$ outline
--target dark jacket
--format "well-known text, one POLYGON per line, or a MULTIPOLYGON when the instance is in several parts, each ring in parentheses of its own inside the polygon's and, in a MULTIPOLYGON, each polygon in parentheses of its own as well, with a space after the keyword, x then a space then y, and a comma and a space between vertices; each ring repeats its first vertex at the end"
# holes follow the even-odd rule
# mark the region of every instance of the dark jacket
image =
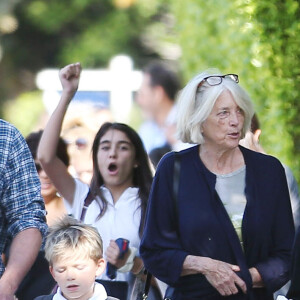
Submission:
MULTIPOLYGON (((207 169, 199 158, 199 145, 179 152, 181 166, 178 196, 178 220, 176 217, 172 195, 174 160, 174 153, 167 154, 159 164, 151 190, 144 233, 141 244, 140 251, 146 267, 150 272, 163 281, 175 287, 183 295, 181 299, 223 299, 202 274, 186 276, 180 276, 183 263, 187 255, 203 256, 237 265, 242 269, 239 275, 247 284, 250 291, 252 284, 248 269, 255 266, 261 275, 266 288, 253 290, 254 299, 268 300, 273 298, 271 294, 288 281, 291 250, 294 236, 294 227, 288 189, 284 170, 280 162, 275 158, 240 147, 243 154, 246 166, 246 184, 245 193, 247 201, 243 219, 242 230, 244 253, 241 247, 237 235, 221 200, 217 198, 215 190, 216 176, 207 169), (178 225, 180 238, 176 231, 176 223, 178 225)), ((225 297, 229 299, 246 299, 240 292, 237 296, 225 297)))

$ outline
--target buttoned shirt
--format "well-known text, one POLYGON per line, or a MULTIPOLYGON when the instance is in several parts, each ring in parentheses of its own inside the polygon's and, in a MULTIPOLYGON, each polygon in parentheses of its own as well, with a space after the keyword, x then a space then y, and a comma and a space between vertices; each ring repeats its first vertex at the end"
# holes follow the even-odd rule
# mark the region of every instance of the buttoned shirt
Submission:
MULTIPOLYGON (((99 283, 95 283, 93 296, 88 299, 89 300, 103 300, 107 299, 107 294, 103 285, 99 283)), ((60 288, 58 288, 58 290, 56 294, 54 295, 53 300, 65 300, 67 299, 63 296, 60 288)))
MULTIPOLYGON (((103 243, 103 250, 104 254, 111 240, 115 240, 119 238, 124 238, 130 241, 129 247, 139 248, 140 243, 139 230, 141 215, 141 201, 138 195, 138 188, 132 187, 127 188, 122 194, 116 203, 114 203, 111 193, 106 187, 102 186, 100 188, 104 197, 107 202, 107 209, 104 215, 99 219, 100 209, 100 205, 97 200, 93 200, 87 210, 84 223, 89 224, 97 228, 101 236, 103 243)), ((76 179, 76 189, 72 206, 64 199, 68 212, 69 210, 75 218, 79 219, 82 211, 84 200, 85 199, 89 189, 88 185, 76 179)), ((125 281, 129 281, 129 272, 125 273, 117 272, 116 276, 116 280, 125 281)), ((99 278, 106 280, 109 279, 104 272, 99 278)))
MULTIPOLYGON (((25 140, 19 131, 12 125, 5 121, 0 119, 0 251, 3 253, 9 236, 13 238, 20 232, 29 228, 38 228, 45 237, 47 228, 45 221, 45 213, 44 202, 40 192, 40 181, 34 163, 32 156, 25 140)), ((4 271, 3 262, 0 257, 0 277, 4 271)))

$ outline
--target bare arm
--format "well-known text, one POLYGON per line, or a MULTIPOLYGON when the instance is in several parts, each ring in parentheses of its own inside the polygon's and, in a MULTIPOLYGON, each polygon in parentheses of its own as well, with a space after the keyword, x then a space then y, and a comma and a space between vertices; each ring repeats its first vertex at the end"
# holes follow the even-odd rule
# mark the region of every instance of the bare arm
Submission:
POLYGON ((49 120, 44 130, 38 149, 38 158, 43 168, 59 192, 66 200, 72 204, 75 188, 75 183, 73 177, 68 172, 66 167, 60 159, 56 155, 56 150, 62 127, 63 120, 69 104, 78 88, 80 74, 81 72, 81 67, 80 63, 76 63, 67 66, 60 70, 59 76, 63 89, 59 103, 49 120))
POLYGON ((245 294, 247 290, 245 282, 236 274, 240 269, 238 266, 212 259, 207 257, 203 257, 188 255, 185 260, 183 264, 182 276, 199 273, 203 274, 212 286, 223 296, 227 296, 238 293, 238 286, 245 294))
POLYGON ((41 233, 38 229, 34 228, 29 228, 17 234, 13 240, 11 245, 9 259, 4 273, 0 280, 0 300, 10 300, 14 299, 14 295, 20 283, 32 265, 37 255, 41 245, 42 239, 41 233))

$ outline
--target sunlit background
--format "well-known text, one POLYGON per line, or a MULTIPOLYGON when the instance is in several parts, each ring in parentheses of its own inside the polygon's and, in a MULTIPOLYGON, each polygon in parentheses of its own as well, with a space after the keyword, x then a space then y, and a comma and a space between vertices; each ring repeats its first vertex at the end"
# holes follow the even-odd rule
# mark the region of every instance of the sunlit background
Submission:
POLYGON ((109 90, 108 97, 104 94, 92 95, 107 102, 115 118, 124 121, 137 129, 141 121, 140 113, 134 102, 134 94, 138 87, 142 68, 152 59, 163 59, 177 70, 184 84, 196 73, 209 67, 217 67, 223 72, 237 73, 240 77, 240 83, 249 93, 255 103, 262 130, 261 142, 267 152, 276 156, 292 168, 299 182, 300 176, 300 100, 300 9, 298 0, 188 0, 184 1, 164 0, 76 0, 69 1, 53 0, 0 0, 0 85, 1 117, 8 120, 17 126, 24 135, 35 129, 42 127, 49 115, 49 101, 54 103, 59 95, 59 83, 55 77, 58 69, 69 63, 81 61, 85 72, 95 72, 93 79, 86 80, 94 86, 86 88, 82 82, 82 92, 93 90, 98 93, 109 90), (118 71, 111 79, 108 72, 116 58, 118 71), (54 84, 46 77, 43 84, 40 76, 45 75, 47 71, 54 84))

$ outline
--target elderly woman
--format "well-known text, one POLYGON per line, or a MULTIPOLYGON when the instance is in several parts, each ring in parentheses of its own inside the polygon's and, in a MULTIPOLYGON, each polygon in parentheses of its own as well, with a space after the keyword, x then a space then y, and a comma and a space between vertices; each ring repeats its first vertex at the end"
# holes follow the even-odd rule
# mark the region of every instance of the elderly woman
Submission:
POLYGON ((273 299, 272 293, 288 281, 290 255, 294 234, 294 229, 288 189, 284 170, 281 164, 276 158, 249 150, 239 145, 239 140, 243 138, 249 127, 253 113, 253 106, 246 92, 240 86, 237 74, 224 75, 201 73, 189 82, 179 96, 178 134, 183 142, 194 143, 198 145, 177 153, 172 152, 164 156, 159 165, 152 187, 145 228, 140 249, 146 268, 157 277, 175 288, 173 299, 233 299, 273 299), (177 175, 173 176, 176 169, 179 161, 180 169, 177 175))

